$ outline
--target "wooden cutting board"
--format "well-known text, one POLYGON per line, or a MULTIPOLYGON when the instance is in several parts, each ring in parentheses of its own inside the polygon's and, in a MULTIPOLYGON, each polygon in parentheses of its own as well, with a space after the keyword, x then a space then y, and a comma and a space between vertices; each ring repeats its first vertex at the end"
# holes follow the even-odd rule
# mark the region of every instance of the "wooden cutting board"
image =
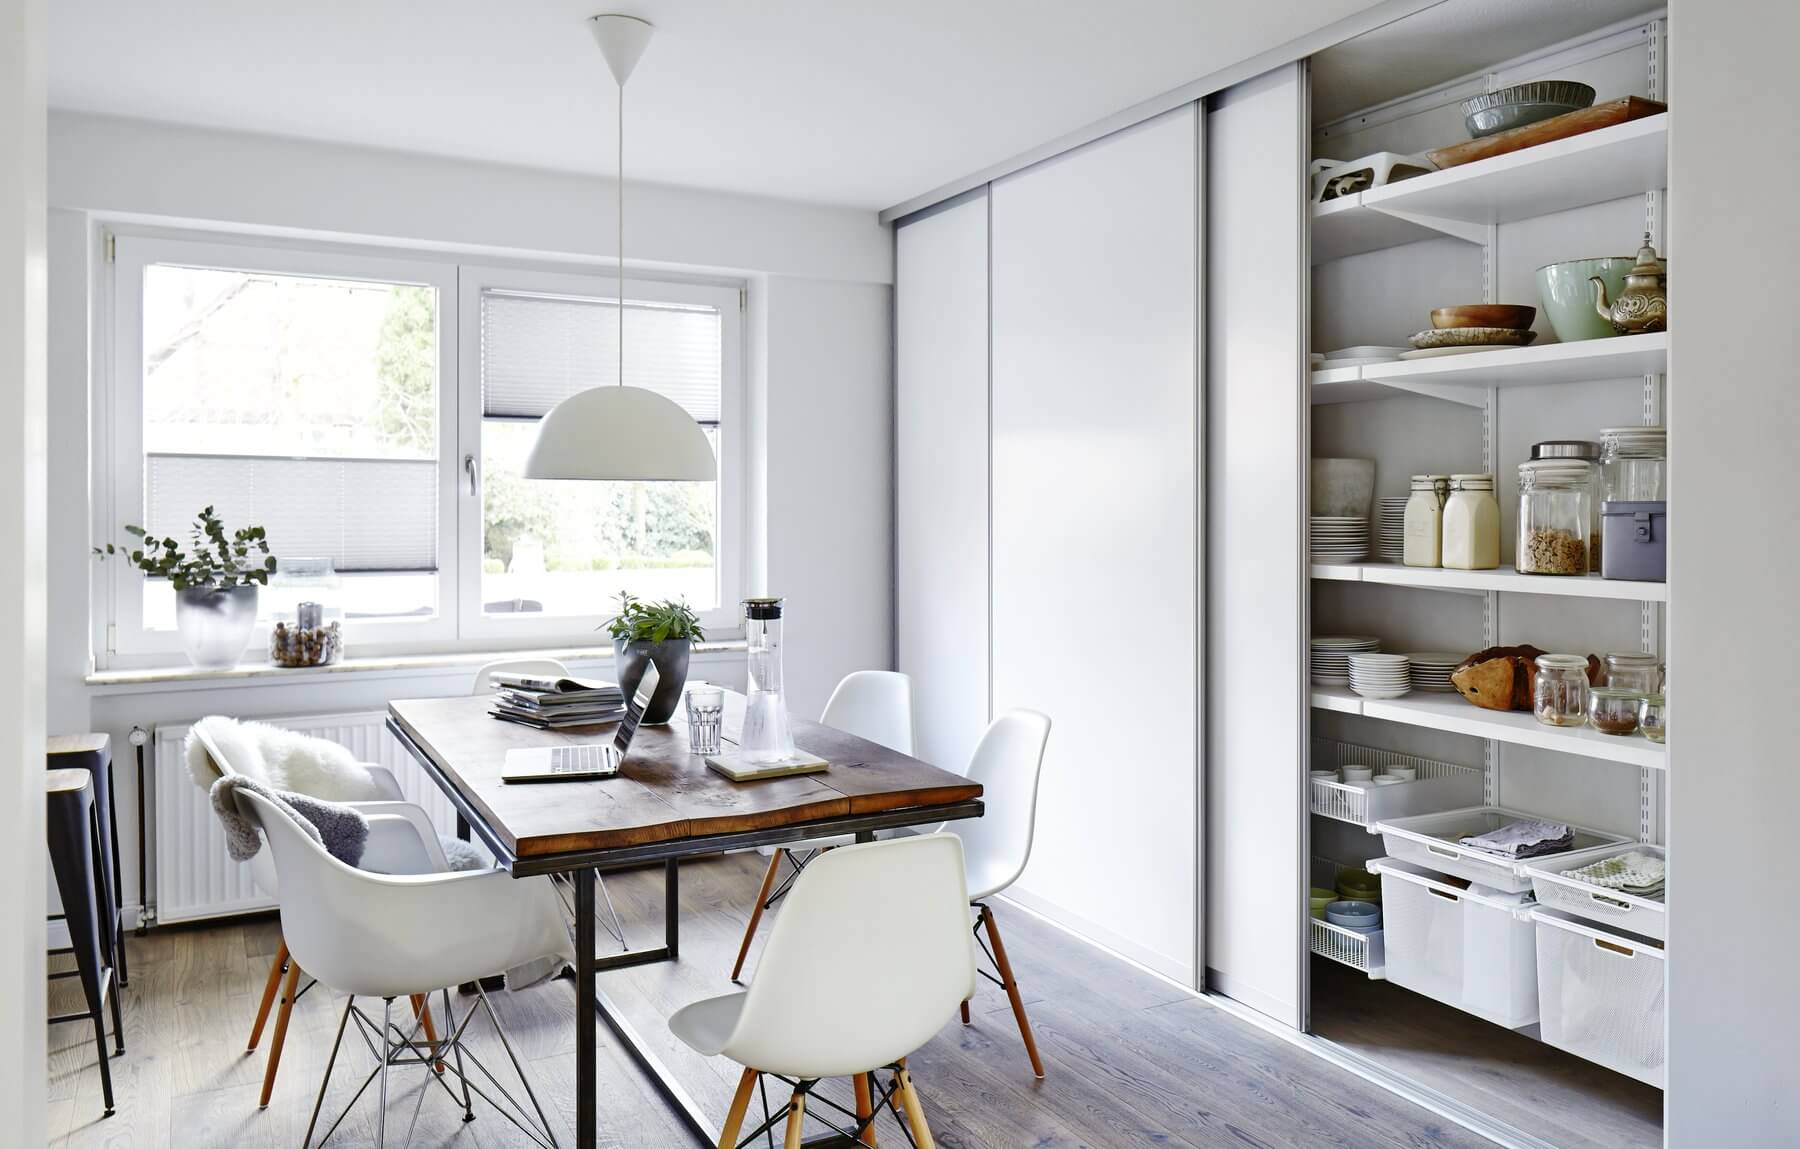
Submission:
POLYGON ((1626 97, 1478 139, 1428 152, 1427 156, 1437 168, 1443 169, 1512 152, 1665 112, 1667 104, 1638 97, 1626 97))

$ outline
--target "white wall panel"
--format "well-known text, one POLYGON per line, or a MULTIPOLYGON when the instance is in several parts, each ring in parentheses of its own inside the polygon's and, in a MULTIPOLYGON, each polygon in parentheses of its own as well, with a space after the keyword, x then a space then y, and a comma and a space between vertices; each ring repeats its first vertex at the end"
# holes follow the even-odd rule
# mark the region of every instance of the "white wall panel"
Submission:
POLYGON ((948 769, 963 769, 989 720, 989 635, 988 200, 984 193, 903 225, 896 234, 896 612, 898 669, 913 676, 918 756, 948 769))
POLYGON ((1034 706, 1053 718, 1033 862, 1018 890, 1025 901, 1179 981, 1195 981, 1198 746, 1198 255, 1197 108, 1187 106, 1027 170, 992 187, 993 397, 993 707, 1034 706))
POLYGON ((1208 980, 1221 991, 1291 1026, 1302 1024, 1303 889, 1309 884, 1301 868, 1307 716, 1304 655, 1307 587, 1304 542, 1307 404, 1304 387, 1307 311, 1303 211, 1306 111, 1303 67, 1277 69, 1222 95, 1207 117, 1207 622, 1206 927, 1208 980))

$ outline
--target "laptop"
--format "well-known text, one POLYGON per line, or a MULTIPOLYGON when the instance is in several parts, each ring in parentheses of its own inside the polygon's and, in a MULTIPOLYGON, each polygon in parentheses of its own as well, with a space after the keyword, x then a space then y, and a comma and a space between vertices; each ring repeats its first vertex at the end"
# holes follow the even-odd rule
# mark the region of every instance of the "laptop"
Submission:
POLYGON ((502 775, 503 783, 523 783, 588 781, 612 777, 618 773, 623 755, 613 743, 590 743, 545 747, 514 749, 508 751, 502 775))

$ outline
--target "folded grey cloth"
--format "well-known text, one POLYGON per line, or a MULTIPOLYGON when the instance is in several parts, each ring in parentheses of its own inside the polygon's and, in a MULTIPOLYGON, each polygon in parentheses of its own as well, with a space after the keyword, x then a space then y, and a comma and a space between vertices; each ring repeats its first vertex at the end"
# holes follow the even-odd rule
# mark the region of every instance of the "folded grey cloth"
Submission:
POLYGON ((1534 857, 1568 850, 1573 847, 1573 834, 1569 825, 1533 819, 1522 819, 1480 835, 1464 837, 1460 841, 1461 845, 1514 858, 1534 857))
POLYGON ((211 787, 209 794, 213 810, 223 825, 229 854, 234 860, 245 861, 256 855, 262 847, 262 836, 256 824, 239 810, 235 796, 240 790, 249 791, 275 804, 293 817, 299 827, 337 859, 353 867, 359 864, 365 849, 369 833, 369 822, 360 812, 349 806, 287 791, 278 791, 244 775, 228 775, 219 778, 211 787))

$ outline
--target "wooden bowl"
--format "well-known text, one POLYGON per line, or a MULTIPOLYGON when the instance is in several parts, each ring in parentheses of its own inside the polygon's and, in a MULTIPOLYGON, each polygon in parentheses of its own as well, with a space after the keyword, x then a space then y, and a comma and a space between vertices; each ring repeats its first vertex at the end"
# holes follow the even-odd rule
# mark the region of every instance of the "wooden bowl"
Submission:
POLYGON ((1429 313, 1434 329, 1473 327, 1510 328, 1522 330, 1531 327, 1537 308, 1529 306, 1498 304, 1478 304, 1438 308, 1429 313))

